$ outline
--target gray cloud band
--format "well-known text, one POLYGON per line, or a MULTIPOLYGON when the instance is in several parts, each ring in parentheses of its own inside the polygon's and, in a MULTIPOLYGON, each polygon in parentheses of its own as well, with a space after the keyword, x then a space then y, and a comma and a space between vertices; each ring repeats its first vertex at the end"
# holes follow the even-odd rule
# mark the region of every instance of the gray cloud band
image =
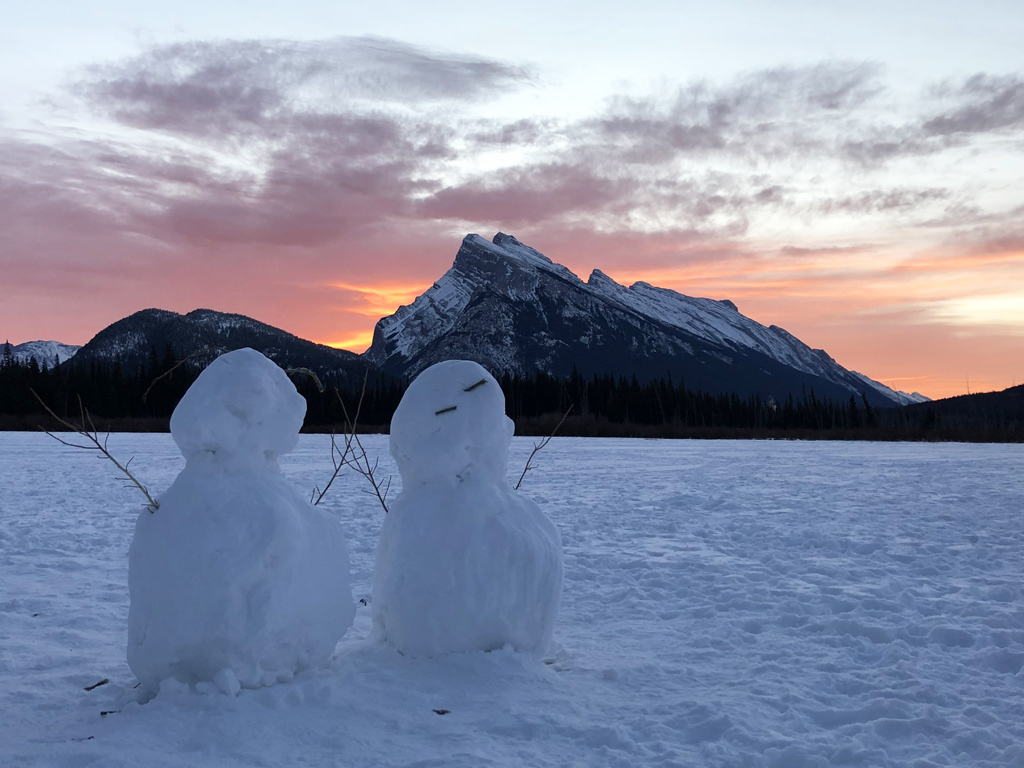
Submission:
POLYGON ((87 68, 69 88, 88 108, 137 132, 118 141, 65 143, 60 149, 18 153, 6 166, 9 187, 89 188, 89 195, 61 194, 70 204, 118 226, 167 241, 264 242, 303 246, 327 243, 392 219, 448 220, 477 225, 676 229, 710 238, 741 237, 756 212, 782 210, 809 215, 920 212, 930 222, 973 209, 961 189, 893 184, 872 174, 903 158, 942 153, 969 143, 983 133, 1018 136, 1024 127, 1024 78, 983 75, 939 86, 905 113, 880 116, 887 94, 879 66, 839 62, 753 72, 725 85, 691 83, 663 96, 612 97, 600 113, 587 119, 525 118, 504 122, 473 117, 471 105, 536 82, 532 69, 485 58, 440 53, 378 38, 340 38, 318 42, 262 41, 208 41, 156 46, 131 59, 87 68), (799 191, 795 175, 811 161, 838 164, 862 187, 844 195, 799 191), (473 171, 478 154, 495 146, 519 152, 515 167, 482 173, 473 171))

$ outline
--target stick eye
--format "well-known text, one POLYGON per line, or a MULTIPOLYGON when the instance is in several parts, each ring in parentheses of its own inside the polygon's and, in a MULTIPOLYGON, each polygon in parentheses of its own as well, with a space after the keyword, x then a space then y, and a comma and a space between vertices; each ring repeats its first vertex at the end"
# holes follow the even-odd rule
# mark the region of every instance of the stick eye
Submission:
MULTIPOLYGON (((487 379, 482 379, 468 387, 464 388, 463 392, 471 392, 484 385, 487 383, 487 379)), ((454 405, 435 411, 435 415, 440 415, 457 410, 457 406, 454 405)))

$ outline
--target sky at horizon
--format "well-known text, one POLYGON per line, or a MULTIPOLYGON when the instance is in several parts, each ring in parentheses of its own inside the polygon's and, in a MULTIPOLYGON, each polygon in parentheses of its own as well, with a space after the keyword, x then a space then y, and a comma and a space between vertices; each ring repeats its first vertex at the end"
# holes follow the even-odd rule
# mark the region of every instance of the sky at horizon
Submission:
POLYGON ((299 10, 260 0, 245 4, 184 2, 155 9, 120 0, 72 6, 47 1, 4 9, 0 50, 0 332, 13 343, 45 338, 81 345, 105 326, 142 308, 239 312, 316 341, 362 351, 377 319, 416 297, 450 266, 464 234, 509 232, 585 278, 596 268, 625 285, 640 280, 691 295, 733 300, 749 318, 785 329, 846 365, 896 388, 936 397, 1009 387, 1024 378, 1024 37, 1024 7, 1018 2, 862 2, 855 7, 807 2, 574 2, 479 8, 479 3, 304 3, 299 10))

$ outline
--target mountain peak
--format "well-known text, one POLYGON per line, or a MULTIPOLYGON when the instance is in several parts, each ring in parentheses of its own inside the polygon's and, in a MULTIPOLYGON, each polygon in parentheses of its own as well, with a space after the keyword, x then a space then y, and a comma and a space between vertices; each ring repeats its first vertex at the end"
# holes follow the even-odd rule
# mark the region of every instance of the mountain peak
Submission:
POLYGON ((182 317, 179 313, 173 311, 156 308, 147 308, 134 312, 121 320, 140 319, 167 320, 182 317))
POLYGON ((307 367, 321 374, 354 380, 362 375, 366 364, 354 353, 335 349, 299 338, 278 328, 260 322, 250 317, 207 309, 196 309, 184 315, 172 311, 151 308, 138 311, 104 328, 75 355, 75 363, 84 365, 92 362, 111 363, 117 360, 129 371, 136 371, 147 365, 153 350, 162 353, 169 344, 180 357, 216 354, 210 351, 217 348, 231 350, 249 346, 256 349, 284 367, 307 367))
POLYGON ((499 231, 492 239, 491 243, 514 257, 519 258, 525 261, 538 263, 547 266, 555 266, 553 262, 547 257, 535 249, 524 244, 513 236, 499 231))
POLYGON ((588 287, 600 290, 602 288, 614 290, 624 288, 614 280, 599 269, 594 269, 591 273, 587 281, 588 287))
POLYGON ((39 365, 44 363, 48 365, 58 362, 63 362, 73 357, 81 347, 80 345, 70 345, 50 340, 39 340, 26 342, 11 346, 12 356, 20 363, 26 364, 34 357, 39 365))
POLYGON ((542 253, 523 243, 513 236, 499 231, 491 241, 477 234, 470 234, 464 238, 455 262, 456 269, 461 262, 471 261, 485 254, 516 265, 542 270, 557 275, 563 279, 578 283, 583 282, 567 268, 554 262, 542 253))
MULTIPOLYGON (((509 234, 500 231, 489 241, 476 233, 465 236, 451 269, 413 302, 379 321, 366 357, 389 372, 408 377, 443 359, 468 358, 489 366, 494 374, 542 371, 552 375, 567 375, 571 370, 656 377, 670 372, 705 390, 781 393, 806 389, 841 397, 862 391, 868 383, 780 328, 768 328, 741 314, 732 301, 690 297, 640 280, 627 289, 596 268, 585 283, 563 266, 509 234)), ((869 385, 877 393, 876 402, 893 398, 889 392, 869 385)))
POLYGON ((511 235, 498 231, 492 239, 493 244, 504 247, 510 245, 512 246, 525 247, 518 239, 511 235))

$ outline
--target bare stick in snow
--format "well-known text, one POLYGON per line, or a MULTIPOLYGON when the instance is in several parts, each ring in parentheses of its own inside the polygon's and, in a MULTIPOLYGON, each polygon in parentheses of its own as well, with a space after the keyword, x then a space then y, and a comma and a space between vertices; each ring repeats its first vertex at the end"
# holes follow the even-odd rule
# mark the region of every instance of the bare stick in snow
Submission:
POLYGON ((340 448, 337 443, 336 435, 332 432, 331 437, 331 454, 333 469, 332 474, 322 490, 317 485, 313 490, 310 501, 314 506, 319 505, 344 466, 349 465, 348 456, 351 450, 351 438, 347 433, 346 435, 344 451, 340 448))
POLYGON ((391 477, 383 484, 375 474, 379 464, 379 459, 375 460, 372 465, 357 433, 356 428, 365 392, 368 373, 368 368, 364 377, 362 392, 356 412, 355 419, 351 419, 339 391, 335 388, 335 394, 341 405, 346 422, 349 445, 353 447, 353 457, 348 464, 359 474, 369 481, 377 498, 385 512, 389 511, 386 501, 390 489, 391 477))
MULTIPOLYGON (((331 436, 331 455, 333 467, 332 474, 322 490, 316 485, 311 497, 311 502, 314 506, 319 505, 344 466, 352 466, 352 462, 348 457, 352 450, 354 424, 351 431, 346 424, 346 431, 344 449, 338 447, 336 436, 332 431, 331 436)), ((357 410, 357 419, 365 391, 365 379, 357 410)))
POLYGON ((98 432, 88 411, 84 407, 79 395, 78 400, 80 408, 80 425, 73 424, 58 416, 42 399, 34 390, 30 389, 33 395, 46 411, 51 416, 65 427, 86 439, 89 444, 83 444, 66 441, 42 427, 39 428, 48 435, 64 445, 79 449, 96 451, 113 463, 145 496, 148 503, 147 507, 152 514, 159 508, 159 504, 153 499, 148 490, 128 469, 131 459, 124 465, 117 461, 107 448, 109 432, 101 443, 98 437, 98 432))
MULTIPOLYGON (((355 421, 350 423, 346 412, 346 431, 344 449, 339 448, 335 433, 331 433, 331 456, 334 469, 332 474, 322 491, 316 486, 310 499, 314 506, 320 503, 344 466, 350 466, 355 467, 354 460, 349 458, 349 454, 353 451, 353 442, 357 422, 365 394, 366 382, 365 377, 357 408, 355 421)), ((335 393, 341 401, 340 395, 335 387, 335 393)))
POLYGON ((573 408, 572 404, 563 415, 561 419, 549 435, 539 442, 534 444, 534 447, 527 461, 523 471, 514 489, 519 490, 520 486, 528 471, 533 470, 532 461, 535 455, 547 445, 555 435, 570 413, 573 408))

